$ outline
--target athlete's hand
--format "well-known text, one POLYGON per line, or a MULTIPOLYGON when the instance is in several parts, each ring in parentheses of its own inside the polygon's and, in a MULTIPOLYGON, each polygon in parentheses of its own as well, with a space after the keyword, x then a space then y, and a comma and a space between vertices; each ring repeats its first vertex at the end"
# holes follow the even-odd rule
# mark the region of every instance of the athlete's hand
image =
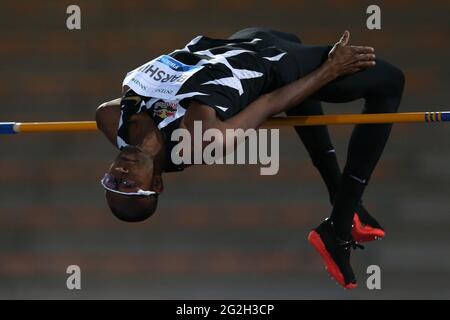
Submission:
POLYGON ((325 62, 329 67, 335 78, 341 76, 348 75, 373 66, 376 64, 375 59, 374 48, 363 46, 352 46, 348 45, 350 37, 350 31, 345 31, 340 39, 333 47, 329 53, 327 61, 325 62))

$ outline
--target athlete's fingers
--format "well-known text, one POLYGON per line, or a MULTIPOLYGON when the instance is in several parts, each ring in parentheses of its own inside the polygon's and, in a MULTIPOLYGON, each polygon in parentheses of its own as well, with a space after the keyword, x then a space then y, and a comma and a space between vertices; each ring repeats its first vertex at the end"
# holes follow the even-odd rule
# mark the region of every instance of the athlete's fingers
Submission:
POLYGON ((352 65, 353 68, 367 68, 372 67, 376 65, 376 62, 374 61, 360 61, 352 65))
POLYGON ((376 50, 372 47, 362 46, 350 46, 350 47, 353 51, 357 53, 364 54, 374 53, 375 51, 376 50))
POLYGON ((358 60, 361 61, 370 61, 375 60, 376 57, 375 54, 358 54, 357 57, 358 60))
POLYGON ((342 46, 346 46, 348 44, 350 37, 350 32, 347 30, 345 30, 342 36, 339 41, 339 42, 342 46))

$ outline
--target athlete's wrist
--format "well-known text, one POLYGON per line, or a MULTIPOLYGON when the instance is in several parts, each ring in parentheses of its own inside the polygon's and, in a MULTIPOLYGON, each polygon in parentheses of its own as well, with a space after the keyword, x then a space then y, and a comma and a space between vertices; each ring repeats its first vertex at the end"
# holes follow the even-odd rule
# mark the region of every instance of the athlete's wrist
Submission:
POLYGON ((321 74, 325 82, 330 82, 334 80, 339 76, 339 72, 338 69, 334 63, 329 59, 327 59, 322 65, 320 68, 321 70, 321 74))

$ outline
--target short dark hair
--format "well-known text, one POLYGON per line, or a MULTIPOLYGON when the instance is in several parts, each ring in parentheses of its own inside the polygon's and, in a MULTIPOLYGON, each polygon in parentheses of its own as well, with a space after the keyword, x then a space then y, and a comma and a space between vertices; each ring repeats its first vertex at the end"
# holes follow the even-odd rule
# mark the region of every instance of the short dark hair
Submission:
POLYGON ((107 191, 106 197, 109 207, 111 211, 119 220, 127 222, 140 222, 145 220, 152 216, 156 210, 158 202, 158 195, 153 195, 146 197, 141 197, 120 195, 108 192, 107 191))

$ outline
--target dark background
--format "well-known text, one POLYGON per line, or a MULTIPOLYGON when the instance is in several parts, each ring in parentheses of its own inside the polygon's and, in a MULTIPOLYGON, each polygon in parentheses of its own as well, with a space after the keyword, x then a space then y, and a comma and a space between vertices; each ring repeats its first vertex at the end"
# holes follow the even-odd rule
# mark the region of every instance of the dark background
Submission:
MULTIPOLYGON (((27 134, 0 137, 0 298, 208 298, 296 299, 301 298, 450 298, 450 128, 445 124, 404 124, 395 126, 389 143, 364 198, 366 205, 387 229, 387 238, 355 253, 353 264, 359 279, 359 288, 350 292, 342 290, 329 279, 319 258, 306 242, 307 233, 330 212, 325 188, 309 160, 303 147, 291 128, 281 129, 281 167, 277 176, 260 176, 258 166, 221 166, 192 168, 181 174, 169 174, 165 177, 166 189, 157 214, 144 224, 126 224, 116 220, 106 207, 99 181, 116 151, 99 133, 45 134, 27 134), (66 266, 78 264, 82 270, 82 291, 66 290, 66 266), (381 266, 382 290, 371 291, 366 288, 366 267, 372 264, 381 266)), ((370 31, 366 28, 366 9, 373 1, 226 0, 210 1, 78 1, 1 1, 0 6, 0 99, 0 121, 91 120, 100 103, 120 96, 121 82, 126 72, 161 54, 183 46, 198 33, 214 37, 225 37, 239 29, 250 26, 266 26, 298 34, 305 43, 334 43, 346 28, 352 32, 351 43, 375 46, 378 55, 401 67, 406 75, 407 83, 401 111, 433 111, 449 109, 447 94, 450 82, 449 45, 448 41, 450 4, 446 1, 379 1, 382 11, 382 30, 370 31), (80 5, 82 13, 82 30, 69 32, 66 27, 66 9, 69 4, 80 5)), ((342 165, 351 126, 331 127, 342 165)), ((360 101, 349 105, 326 105, 328 113, 360 112, 360 101)))

